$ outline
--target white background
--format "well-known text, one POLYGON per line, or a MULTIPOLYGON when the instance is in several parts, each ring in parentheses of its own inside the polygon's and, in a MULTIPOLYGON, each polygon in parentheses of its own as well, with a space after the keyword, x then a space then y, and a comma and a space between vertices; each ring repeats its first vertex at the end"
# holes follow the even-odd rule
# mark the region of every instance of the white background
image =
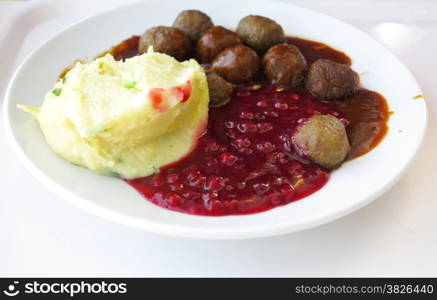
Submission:
MULTIPOLYGON (((17 160, 6 140, 2 123, 0 131, 0 276, 180 276, 184 277, 201 276, 437 276, 437 130, 437 1, 399 0, 301 0, 288 2, 295 3, 345 20, 367 32, 384 44, 409 67, 422 87, 428 106, 430 117, 427 135, 422 148, 407 174, 389 191, 370 205, 337 221, 320 227, 289 235, 271 238, 236 241, 211 241, 177 238, 155 235, 115 224, 84 212, 48 191, 26 171, 17 160)), ((63 27, 85 16, 131 1, 105 0, 46 1, 42 0, 22 1, 0 1, 0 98, 3 102, 4 90, 9 77, 20 61, 46 38, 63 27)))

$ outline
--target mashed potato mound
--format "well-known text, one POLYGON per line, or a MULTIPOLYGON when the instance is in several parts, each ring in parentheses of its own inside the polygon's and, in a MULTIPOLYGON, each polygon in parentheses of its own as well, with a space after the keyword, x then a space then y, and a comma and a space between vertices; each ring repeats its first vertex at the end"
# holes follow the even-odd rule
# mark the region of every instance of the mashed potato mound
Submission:
POLYGON ((203 131, 207 122, 208 106, 209 101, 207 84, 203 68, 194 60, 179 62, 167 55, 151 52, 122 61, 115 61, 111 55, 107 55, 88 64, 77 63, 45 96, 45 100, 41 108, 37 109, 22 105, 19 107, 32 113, 38 122, 48 143, 54 152, 71 163, 86 167, 100 174, 118 176, 125 178, 135 178, 150 175, 162 166, 178 160, 189 152, 194 146, 197 138, 203 131))

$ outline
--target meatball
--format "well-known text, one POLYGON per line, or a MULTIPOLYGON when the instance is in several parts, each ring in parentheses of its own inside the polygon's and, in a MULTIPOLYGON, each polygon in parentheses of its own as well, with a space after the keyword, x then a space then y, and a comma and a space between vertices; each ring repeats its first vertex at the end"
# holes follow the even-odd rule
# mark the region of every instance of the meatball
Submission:
POLYGON ((206 77, 207 77, 210 101, 209 106, 214 107, 222 106, 226 104, 230 101, 230 96, 233 90, 233 85, 229 82, 225 80, 220 76, 213 72, 208 72, 206 77))
POLYGON ((326 168, 331 169, 338 167, 343 161, 350 150, 350 146, 344 124, 338 119, 331 115, 314 115, 297 128, 292 138, 292 142, 297 152, 302 155, 310 159, 314 162, 326 168))
POLYGON ((259 58, 255 51, 243 45, 239 45, 225 49, 212 62, 211 70, 215 72, 227 80, 233 83, 242 83, 249 82, 256 78, 259 70, 259 58))
POLYGON ((173 27, 177 28, 186 33, 192 41, 198 40, 203 33, 207 30, 213 26, 213 24, 209 16, 202 12, 198 10, 185 10, 180 12, 173 23, 173 27))
POLYGON ((239 37, 249 46, 259 52, 264 52, 270 47, 283 41, 285 37, 282 27, 273 20, 266 17, 255 15, 250 15, 245 17, 240 20, 236 31, 239 37))
POLYGON ((326 100, 331 100, 342 99, 351 95, 356 91, 359 85, 359 76, 348 65, 339 63, 326 59, 318 59, 310 66, 307 77, 306 86, 313 96, 326 100))
POLYGON ((208 63, 212 61, 216 56, 226 48, 237 45, 242 43, 239 37, 235 33, 220 26, 214 26, 204 32, 204 33, 198 41, 196 49, 198 58, 201 63, 208 63))
POLYGON ((277 44, 269 49, 263 57, 263 65, 264 71, 268 79, 273 83, 292 88, 298 86, 304 81, 307 65, 305 58, 297 47, 293 45, 283 44, 277 44))
POLYGON ((149 46, 153 46, 154 51, 164 53, 169 55, 180 61, 182 61, 189 58, 192 51, 191 42, 187 35, 183 32, 177 28, 161 26, 156 26, 158 27, 153 27, 145 31, 140 38, 139 43, 138 49, 140 54, 146 52, 149 46))

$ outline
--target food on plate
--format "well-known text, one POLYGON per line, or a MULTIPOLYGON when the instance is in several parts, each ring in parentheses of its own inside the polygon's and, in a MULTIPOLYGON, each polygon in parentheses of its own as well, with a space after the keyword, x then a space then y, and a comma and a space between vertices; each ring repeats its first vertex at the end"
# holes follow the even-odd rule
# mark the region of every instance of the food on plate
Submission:
POLYGON ((187 61, 181 63, 166 55, 149 51, 145 54, 122 61, 115 61, 110 54, 87 64, 77 63, 46 95, 42 107, 38 109, 23 107, 34 115, 42 130, 48 143, 54 152, 71 163, 86 167, 98 173, 126 178, 133 178, 150 175, 158 168, 179 159, 188 153, 194 146, 198 136, 206 125, 208 101, 207 83, 203 70, 199 64, 193 60, 187 61))
POLYGON ((233 83, 245 83, 254 80, 258 74, 259 70, 259 58, 255 51, 244 45, 239 45, 227 48, 220 53, 212 62, 211 70, 215 72, 227 80, 233 83))
POLYGON ((43 106, 39 109, 24 107, 35 115, 48 142, 55 152, 67 160, 103 174, 120 176, 148 200, 164 208, 191 214, 220 216, 255 213, 290 203, 316 192, 328 182, 330 174, 345 161, 367 153, 382 140, 387 130, 388 106, 383 96, 360 86, 358 74, 351 68, 351 60, 347 55, 322 43, 284 35, 283 28, 272 19, 252 15, 242 18, 235 32, 220 26, 214 26, 208 15, 196 10, 188 10, 180 13, 171 27, 160 26, 149 29, 141 36, 132 36, 109 50, 106 55, 89 64, 79 63, 63 72, 62 78, 46 96, 43 106))
POLYGON ((349 143, 344 123, 334 116, 328 114, 326 115, 315 115, 309 118, 297 127, 295 132, 292 137, 292 142, 298 152, 318 164, 326 168, 331 169, 338 167, 345 159, 350 149, 349 143))
POLYGON ((207 30, 200 38, 197 43, 197 56, 198 60, 202 63, 209 63, 221 52, 225 49, 229 47, 237 45, 242 43, 239 37, 233 32, 221 26, 214 26, 207 30))
POLYGON ((213 23, 210 17, 204 13, 198 10, 185 10, 178 14, 173 24, 173 27, 177 28, 184 32, 189 36, 192 41, 197 41, 204 32, 213 26, 213 23))
POLYGON ((228 103, 233 90, 233 85, 229 82, 225 80, 214 72, 207 72, 206 74, 209 92, 210 101, 209 104, 210 107, 217 107, 222 106, 228 103))
POLYGON ((254 15, 250 15, 241 19, 237 27, 236 31, 239 37, 243 40, 245 44, 259 52, 263 52, 272 46, 279 43, 283 41, 285 37, 282 27, 273 20, 263 16, 254 15))
POLYGON ((298 86, 304 81, 307 69, 307 63, 304 56, 296 46, 287 44, 277 44, 268 50, 263 57, 263 68, 266 76, 270 82, 283 86, 291 88, 298 86))
POLYGON ((153 27, 147 30, 141 35, 139 43, 139 53, 145 53, 151 45, 153 47, 154 51, 166 54, 175 58, 180 61, 186 60, 190 57, 192 50, 191 42, 188 36, 182 31, 176 28, 163 26, 156 26, 158 27, 153 27))
POLYGON ((309 69, 306 84, 307 89, 315 96, 322 99, 329 100, 344 99, 344 98, 352 95, 359 87, 359 75, 351 69, 347 64, 340 64, 327 59, 319 59, 312 63, 309 69))

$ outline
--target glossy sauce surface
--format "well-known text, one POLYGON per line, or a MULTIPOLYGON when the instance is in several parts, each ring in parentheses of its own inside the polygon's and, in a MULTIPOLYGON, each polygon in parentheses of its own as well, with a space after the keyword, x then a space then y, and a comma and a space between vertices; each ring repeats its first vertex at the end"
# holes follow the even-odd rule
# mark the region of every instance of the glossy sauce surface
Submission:
MULTIPOLYGON (((302 198, 318 190, 328 181, 329 171, 297 155, 291 142, 291 133, 301 121, 317 113, 331 114, 348 122, 347 131, 352 148, 347 159, 352 159, 368 152, 382 140, 387 131, 388 107, 384 98, 378 93, 361 88, 355 95, 343 101, 327 102, 312 97, 304 86, 289 91, 285 91, 273 85, 265 84, 261 78, 259 84, 244 86, 240 86, 233 95, 229 104, 223 107, 210 109, 207 130, 192 153, 177 162, 161 168, 156 174, 143 178, 126 181, 153 203, 172 210, 201 215, 225 215, 254 213, 270 209, 302 198)), ((289 36, 286 42, 297 46, 310 64, 317 59, 324 58, 350 65, 351 61, 348 56, 323 44, 289 36)), ((117 59, 124 59, 137 55, 138 37, 134 36, 107 51, 117 59)))

